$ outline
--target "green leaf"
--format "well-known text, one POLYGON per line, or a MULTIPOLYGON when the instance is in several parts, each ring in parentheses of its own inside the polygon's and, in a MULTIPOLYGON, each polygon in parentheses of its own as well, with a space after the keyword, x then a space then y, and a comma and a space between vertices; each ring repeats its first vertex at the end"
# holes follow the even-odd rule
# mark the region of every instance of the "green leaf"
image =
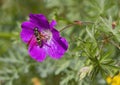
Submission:
POLYGON ((64 63, 55 71, 55 75, 57 75, 61 72, 63 71, 69 66, 70 62, 68 61, 64 63))

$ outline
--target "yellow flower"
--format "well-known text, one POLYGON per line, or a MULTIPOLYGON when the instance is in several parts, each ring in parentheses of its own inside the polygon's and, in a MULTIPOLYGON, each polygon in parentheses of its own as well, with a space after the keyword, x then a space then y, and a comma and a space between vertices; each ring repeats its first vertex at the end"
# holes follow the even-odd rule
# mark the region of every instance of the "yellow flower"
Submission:
POLYGON ((109 84, 114 85, 120 85, 120 72, 119 74, 113 77, 113 78, 109 76, 106 78, 106 82, 109 84))
POLYGON ((106 80, 109 85, 112 81, 112 77, 108 76, 106 79, 106 80))
POLYGON ((33 85, 41 85, 39 78, 35 77, 31 79, 33 80, 32 81, 33 85))
POLYGON ((113 77, 112 81, 112 85, 114 85, 115 82, 116 85, 120 85, 120 72, 119 74, 113 77))
POLYGON ((118 85, 116 83, 112 83, 111 85, 118 85))

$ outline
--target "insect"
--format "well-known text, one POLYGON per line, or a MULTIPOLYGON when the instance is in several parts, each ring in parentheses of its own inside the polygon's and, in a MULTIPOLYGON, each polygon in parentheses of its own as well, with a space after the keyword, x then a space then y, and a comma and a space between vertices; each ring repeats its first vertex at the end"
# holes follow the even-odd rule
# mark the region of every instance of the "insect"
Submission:
MULTIPOLYGON (((41 32, 39 32, 38 28, 34 28, 33 32, 34 30, 34 32, 33 36, 31 38, 28 43, 28 45, 29 45, 34 37, 35 37, 37 44, 40 48, 43 46, 43 41, 44 37, 41 32)), ((36 44, 36 43, 35 42, 35 44, 36 44)))
POLYGON ((34 34, 36 38, 37 43, 41 48, 42 46, 42 39, 41 41, 42 37, 41 34, 38 29, 39 28, 34 28, 34 34))

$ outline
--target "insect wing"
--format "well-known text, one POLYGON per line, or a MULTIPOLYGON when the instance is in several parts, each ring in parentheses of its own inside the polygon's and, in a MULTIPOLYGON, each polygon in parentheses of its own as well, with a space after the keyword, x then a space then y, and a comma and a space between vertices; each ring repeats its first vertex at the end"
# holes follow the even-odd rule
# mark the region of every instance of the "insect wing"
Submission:
POLYGON ((27 48, 33 49, 32 48, 36 45, 36 41, 34 35, 30 38, 30 39, 28 43, 27 44, 27 48))
POLYGON ((27 48, 29 46, 31 41, 32 41, 33 35, 28 42, 27 44, 27 48))

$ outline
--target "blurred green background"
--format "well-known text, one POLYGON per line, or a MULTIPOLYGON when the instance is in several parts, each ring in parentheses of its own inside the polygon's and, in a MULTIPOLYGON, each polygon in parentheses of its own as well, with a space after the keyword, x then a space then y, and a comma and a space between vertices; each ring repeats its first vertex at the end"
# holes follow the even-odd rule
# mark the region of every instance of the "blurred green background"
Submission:
MULTIPOLYGON (((120 0, 0 0, 0 85, 36 85, 38 84, 34 82, 40 82, 38 85, 107 85, 105 79, 101 74, 107 73, 107 75, 113 75, 120 70, 114 66, 120 66, 120 52, 119 48, 120 40, 120 0), (50 22, 54 18, 58 23, 56 27, 59 30, 76 20, 87 21, 95 22, 95 25, 91 24, 81 26, 77 25, 69 28, 62 32, 61 33, 62 36, 67 38, 69 44, 69 48, 67 52, 62 59, 58 60, 53 60, 48 57, 43 63, 39 63, 31 59, 27 52, 27 48, 25 44, 21 40, 19 35, 21 30, 21 22, 28 20, 30 13, 41 13, 45 15, 50 22), (112 34, 114 36, 109 41, 114 41, 112 44, 108 43, 104 45, 101 53, 99 47, 103 45, 99 42, 103 39, 104 41, 104 35, 108 37, 112 34), (98 58, 98 62, 100 61, 100 65, 96 64, 97 61, 92 61, 88 58, 86 53, 84 53, 84 49, 88 51, 86 52, 92 56, 96 56, 96 54, 100 52, 100 56, 102 56, 101 61, 98 58), (81 68, 86 66, 89 68, 89 72, 85 73, 82 71, 84 75, 78 75, 81 68), (117 24, 115 30, 112 30, 111 25, 114 20, 117 24), (91 77, 86 74, 91 72, 91 77), (104 68, 101 70, 99 66, 104 68), (82 76, 85 78, 81 80, 82 76), (90 80, 92 76, 93 80, 90 80), (107 62, 104 66, 103 64, 107 62), (38 80, 33 79, 37 78, 38 80), (98 25, 99 23, 100 21, 100 25, 98 25)), ((97 57, 93 57, 94 60, 97 57)))

